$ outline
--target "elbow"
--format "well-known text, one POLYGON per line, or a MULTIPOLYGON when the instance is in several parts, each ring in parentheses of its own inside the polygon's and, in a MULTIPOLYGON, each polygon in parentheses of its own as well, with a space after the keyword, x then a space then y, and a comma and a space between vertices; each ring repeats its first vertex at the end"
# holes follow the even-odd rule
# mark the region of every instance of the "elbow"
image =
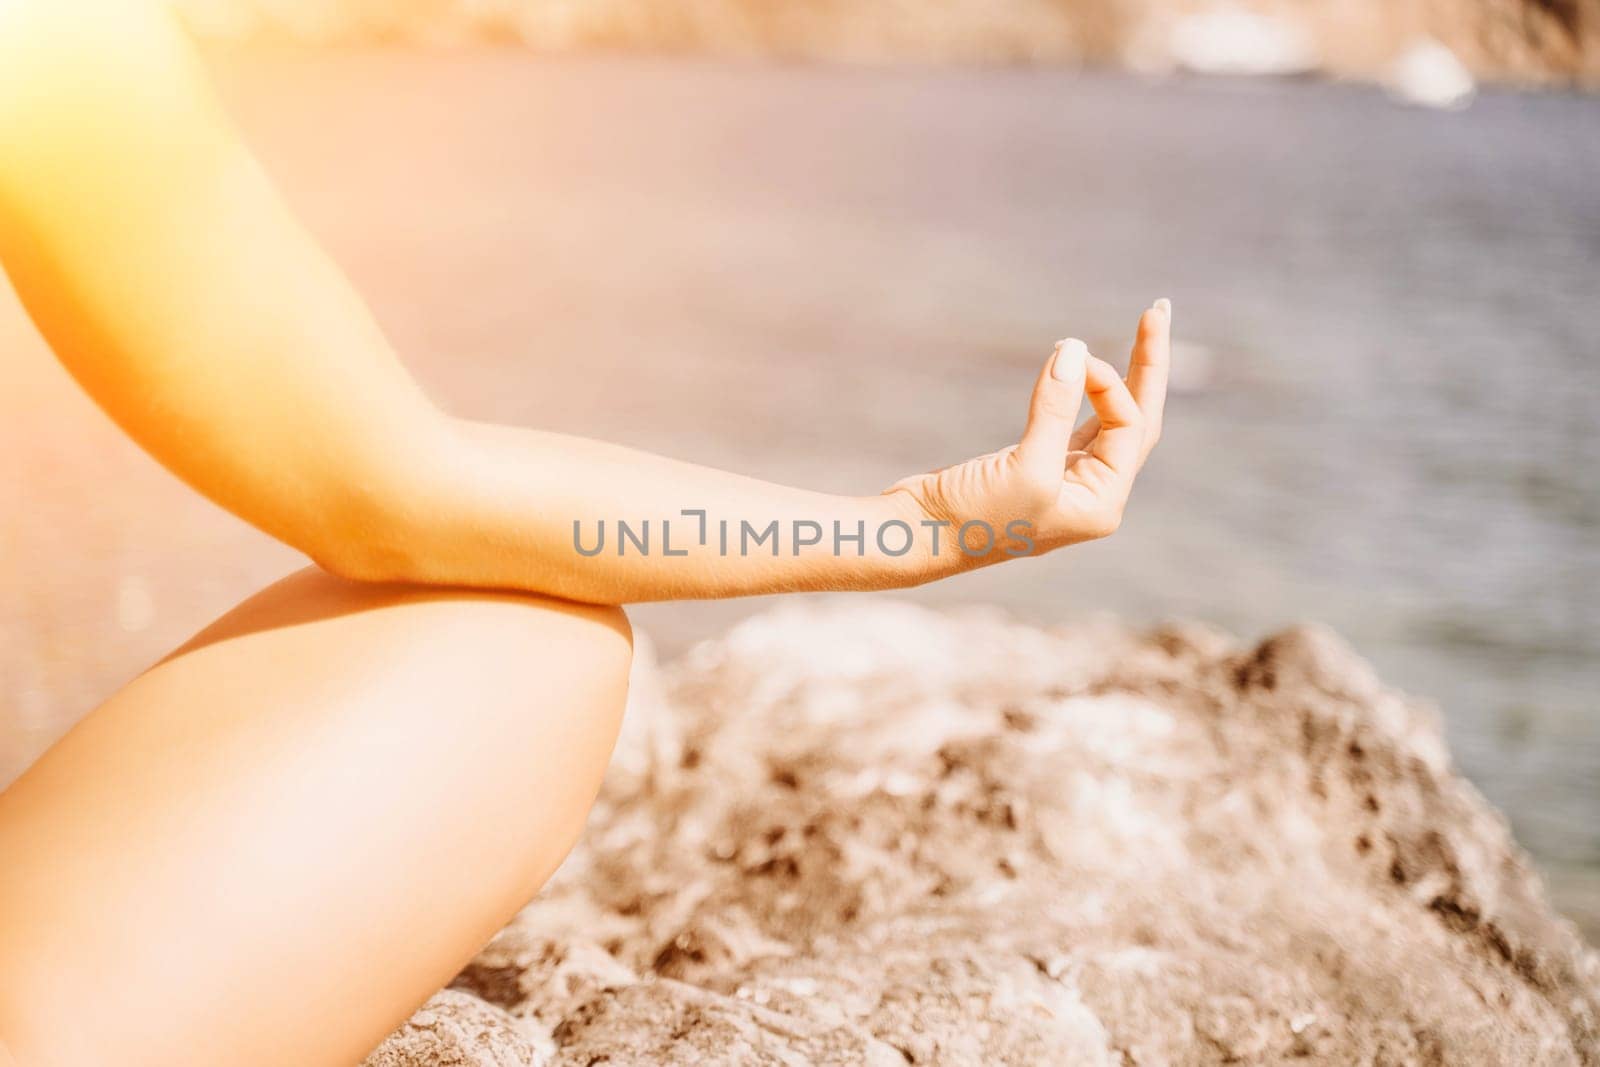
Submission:
POLYGON ((353 450, 335 474, 300 500, 302 539, 290 541, 324 571, 347 580, 377 583, 401 582, 436 585, 473 584, 450 534, 461 509, 461 471, 469 466, 447 421, 431 418, 418 421, 404 437, 373 435, 373 440, 387 440, 385 447, 353 450))
POLYGON ((371 583, 418 583, 426 581, 417 562, 410 554, 385 545, 369 543, 359 539, 330 537, 299 546, 317 567, 331 575, 351 581, 371 583))
POLYGON ((327 573, 347 580, 376 583, 452 584, 461 578, 451 573, 437 552, 430 551, 431 534, 414 499, 402 490, 376 491, 370 486, 331 492, 315 506, 315 515, 303 527, 300 537, 285 538, 327 573))

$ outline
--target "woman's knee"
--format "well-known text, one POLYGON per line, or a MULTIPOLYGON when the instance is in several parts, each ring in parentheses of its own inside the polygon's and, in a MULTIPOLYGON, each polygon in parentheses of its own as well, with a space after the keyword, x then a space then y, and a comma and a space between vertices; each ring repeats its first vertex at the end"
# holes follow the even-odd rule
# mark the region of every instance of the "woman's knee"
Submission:
POLYGON ((444 981, 546 881, 578 836, 609 760, 625 701, 632 640, 622 611, 522 594, 359 584, 307 569, 254 596, 112 698, 8 791, 0 816, 0 855, 27 858, 0 868, 0 1035, 22 1062, 103 1063, 120 1040, 146 1042, 143 1062, 188 1062, 172 1050, 181 1041, 195 1062, 220 1062, 217 1055, 191 1051, 233 1047, 239 1022, 206 1009, 205 977, 232 966, 259 1020, 293 1020, 294 1025, 257 1026, 288 1051, 259 1062, 306 1062, 303 1032, 351 1033, 350 1046, 370 1047, 394 1022, 394 1005, 414 1002, 444 981), (386 990, 354 1012, 337 997, 397 935, 408 945, 383 976, 386 990), (269 939, 234 915, 279 915, 284 895, 317 904, 269 939), (180 1004, 171 1040, 148 1031, 149 1012, 180 1004), (82 1002, 121 1005, 76 1030, 82 1002), (118 998, 133 974, 142 975, 140 996, 118 998), (82 1038, 81 1055, 64 1048, 62 1033, 82 1038), (302 975, 285 992, 281 974, 302 975))
POLYGON ((257 733, 291 736, 309 716, 327 733, 347 731, 351 745, 411 767, 428 780, 430 760, 452 760, 474 767, 482 785, 498 780, 511 795, 526 789, 530 766, 557 759, 573 795, 589 795, 597 787, 622 722, 632 655, 631 629, 622 610, 522 593, 363 583, 308 569, 292 575, 245 602, 177 651, 134 687, 143 707, 211 699, 228 699, 235 714, 255 719, 257 733))
POLYGON ((602 691, 616 690, 618 709, 632 660, 632 629, 625 612, 618 606, 584 604, 515 591, 411 590, 399 592, 400 601, 390 605, 411 616, 426 651, 459 656, 461 664, 497 673, 509 693, 521 689, 532 695, 546 696, 557 678, 590 680, 602 691))
MULTIPOLYGON (((631 661, 633 631, 621 607, 575 603, 533 593, 363 582, 333 576, 313 566, 297 571, 240 604, 173 653, 169 660, 224 642, 239 642, 297 631, 304 642, 332 654, 398 642, 407 645, 410 656, 435 656, 468 669, 502 669, 507 683, 514 682, 535 659, 544 660, 546 670, 551 659, 603 675, 626 677, 631 661)), ((529 672, 528 680, 535 683, 544 671, 529 672)))
POLYGON ((436 647, 452 647, 503 678, 508 693, 520 689, 530 696, 548 697, 554 682, 563 678, 586 679, 599 691, 614 693, 613 706, 619 717, 632 660, 633 642, 630 620, 620 607, 577 603, 533 594, 501 592, 440 597, 424 594, 417 602, 419 617, 428 614, 436 647))
POLYGON ((598 776, 621 727, 632 657, 632 635, 627 616, 616 606, 587 605, 526 593, 364 583, 307 568, 262 591, 213 624, 151 672, 158 688, 175 688, 190 694, 242 687, 296 701, 321 716, 359 715, 363 706, 378 704, 384 731, 391 733, 445 728, 517 760, 542 759, 553 746, 598 776))

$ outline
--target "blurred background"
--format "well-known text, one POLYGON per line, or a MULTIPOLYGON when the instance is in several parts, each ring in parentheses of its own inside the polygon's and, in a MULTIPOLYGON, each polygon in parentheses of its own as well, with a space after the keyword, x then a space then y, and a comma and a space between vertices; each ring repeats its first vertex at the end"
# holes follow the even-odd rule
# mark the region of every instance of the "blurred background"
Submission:
MULTIPOLYGON (((227 103, 296 210, 351 274, 410 366, 443 403, 460 414, 571 431, 815 488, 854 493, 1015 440, 1030 383, 1055 338, 1072 333, 1121 360, 1138 311, 1162 294, 1173 298, 1179 346, 1169 429, 1117 538, 903 594, 933 604, 988 602, 1043 623, 1107 612, 1138 623, 1193 616, 1252 638, 1299 619, 1333 624, 1395 685, 1440 705, 1459 766, 1506 815, 1547 876, 1556 905, 1600 939, 1600 170, 1600 0, 1284 0, 1237 8, 1164 0, 437 0, 433 2, 184 0, 227 103)), ((79 716, 215 615, 300 563, 295 555, 195 496, 121 438, 53 362, 7 290, 0 294, 0 581, 0 785, 12 779, 79 716)), ((764 603, 644 606, 633 617, 668 657, 764 603)))

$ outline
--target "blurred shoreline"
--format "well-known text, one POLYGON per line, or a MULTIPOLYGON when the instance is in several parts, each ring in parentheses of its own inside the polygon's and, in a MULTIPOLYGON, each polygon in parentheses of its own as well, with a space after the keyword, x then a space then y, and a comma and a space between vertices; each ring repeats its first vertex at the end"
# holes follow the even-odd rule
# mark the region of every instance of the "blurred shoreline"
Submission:
POLYGON ((444 47, 510 43, 539 53, 618 52, 843 63, 1017 64, 1117 68, 1143 73, 1309 74, 1420 87, 1436 94, 1453 79, 1474 79, 1500 85, 1600 87, 1600 0, 1244 0, 1204 3, 1181 0, 867 0, 848 4, 819 0, 774 4, 753 0, 422 0, 378 3, 373 0, 173 0, 196 34, 215 41, 444 47))

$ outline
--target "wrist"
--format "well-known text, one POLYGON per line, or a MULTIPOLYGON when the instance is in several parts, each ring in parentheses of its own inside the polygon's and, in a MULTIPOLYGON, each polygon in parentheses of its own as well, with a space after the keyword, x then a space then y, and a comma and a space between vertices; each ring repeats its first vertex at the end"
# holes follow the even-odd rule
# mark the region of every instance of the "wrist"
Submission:
POLYGON ((932 526, 929 516, 911 492, 898 490, 859 499, 859 507, 866 521, 872 570, 868 580, 872 588, 904 588, 919 585, 951 573, 948 563, 948 535, 932 526))

